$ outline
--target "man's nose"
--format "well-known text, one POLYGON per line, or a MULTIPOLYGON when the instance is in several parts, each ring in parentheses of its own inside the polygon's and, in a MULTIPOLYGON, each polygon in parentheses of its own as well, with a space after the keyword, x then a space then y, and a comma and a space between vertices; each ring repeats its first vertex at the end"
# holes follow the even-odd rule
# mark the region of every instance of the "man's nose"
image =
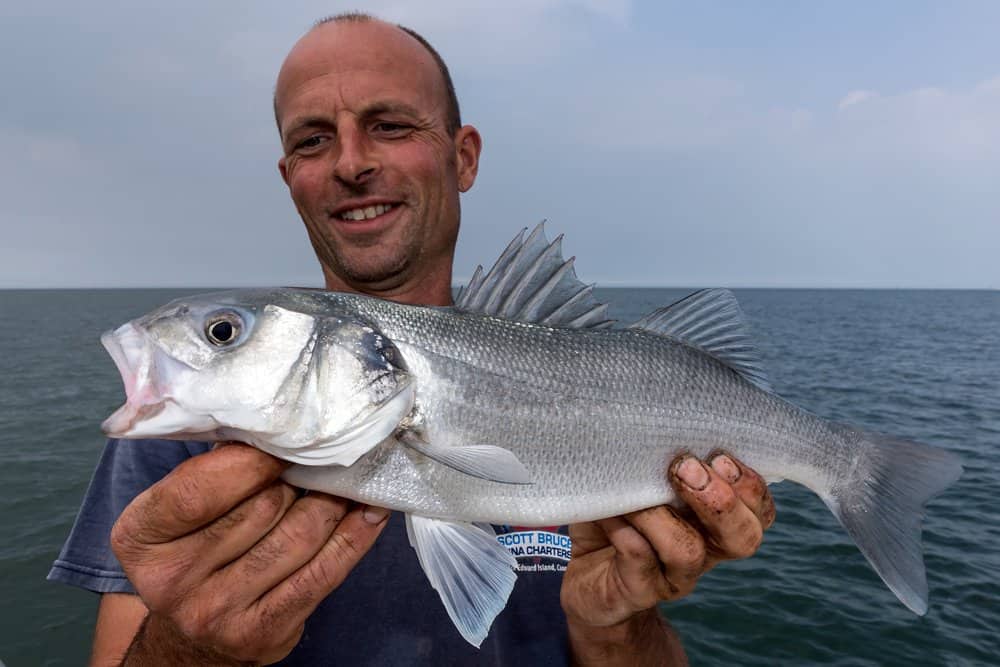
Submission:
POLYGON ((373 146, 366 132, 361 128, 352 126, 338 129, 339 153, 334 169, 334 177, 346 184, 351 185, 362 184, 376 174, 380 166, 373 146))

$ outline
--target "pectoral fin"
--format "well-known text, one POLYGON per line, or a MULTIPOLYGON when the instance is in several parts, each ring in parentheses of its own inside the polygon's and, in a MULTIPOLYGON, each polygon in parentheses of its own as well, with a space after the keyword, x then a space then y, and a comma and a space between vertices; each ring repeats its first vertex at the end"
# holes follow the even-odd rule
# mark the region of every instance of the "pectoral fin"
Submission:
POLYGON ((516 560, 496 539, 492 531, 469 523, 451 522, 406 514, 406 527, 410 543, 416 551, 418 559, 433 588, 439 593, 449 616, 465 640, 478 648, 485 638, 494 619, 505 606, 516 579, 516 560))
POLYGON ((508 450, 491 445, 449 446, 440 446, 429 442, 413 431, 405 431, 399 437, 401 442, 435 461, 465 474, 490 481, 511 484, 531 484, 532 480, 529 472, 513 453, 508 450))

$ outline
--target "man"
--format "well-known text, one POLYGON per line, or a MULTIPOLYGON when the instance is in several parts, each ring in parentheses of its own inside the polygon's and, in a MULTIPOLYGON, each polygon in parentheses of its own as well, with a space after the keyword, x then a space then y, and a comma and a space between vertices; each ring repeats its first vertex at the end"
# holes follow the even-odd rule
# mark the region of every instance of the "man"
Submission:
MULTIPOLYGON (((570 528, 573 556, 563 577, 557 572, 522 573, 509 602, 479 652, 460 639, 419 569, 399 520, 388 512, 319 493, 302 494, 278 479, 286 464, 249 447, 231 444, 111 442, 101 461, 74 530, 50 576, 103 592, 95 633, 92 663, 96 664, 217 664, 268 663, 287 658, 287 664, 486 663, 683 664, 686 660, 678 638, 656 611, 656 603, 690 593, 698 577, 721 560, 753 554, 775 510, 761 477, 724 454, 706 464, 688 456, 671 463, 667 477, 692 510, 686 515, 664 506, 570 528), (117 560, 107 552, 108 532, 117 560)), ((445 65, 429 45, 413 32, 353 13, 322 22, 296 43, 279 73, 274 107, 284 153, 278 167, 308 232, 330 290, 355 291, 413 304, 450 305, 452 260, 459 226, 459 194, 473 187, 482 143, 476 128, 461 125, 457 101, 445 65)))

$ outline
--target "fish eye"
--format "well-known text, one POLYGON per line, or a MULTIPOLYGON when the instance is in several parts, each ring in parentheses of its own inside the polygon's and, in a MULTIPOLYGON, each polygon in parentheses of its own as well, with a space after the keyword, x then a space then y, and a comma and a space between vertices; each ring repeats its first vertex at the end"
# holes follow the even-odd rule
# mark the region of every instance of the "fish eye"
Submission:
POLYGON ((242 330, 242 323, 241 319, 237 314, 230 312, 224 312, 216 315, 209 319, 205 326, 205 335, 209 342, 217 346, 227 346, 233 344, 239 337, 242 330))

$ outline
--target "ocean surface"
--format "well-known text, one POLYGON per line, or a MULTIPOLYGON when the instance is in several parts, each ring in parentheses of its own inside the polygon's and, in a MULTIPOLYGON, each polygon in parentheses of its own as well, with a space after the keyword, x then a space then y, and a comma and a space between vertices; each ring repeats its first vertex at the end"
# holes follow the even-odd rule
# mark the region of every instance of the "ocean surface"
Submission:
MULTIPOLYGON (((682 635, 693 665, 1000 665, 1000 324, 1000 291, 736 290, 760 345, 775 390, 787 399, 820 415, 944 447, 961 455, 966 470, 958 483, 929 504, 923 537, 930 590, 930 610, 924 618, 913 615, 884 586, 819 499, 806 490, 788 482, 772 486, 779 514, 759 553, 749 560, 721 565, 707 575, 689 598, 664 608, 682 635)), ((199 290, 0 291, 0 628, 0 660, 9 667, 85 664, 98 596, 44 580, 71 525, 104 442, 98 423, 124 400, 119 377, 97 340, 100 333, 183 293, 199 290)), ((599 295, 613 304, 612 315, 626 322, 684 295, 687 289, 607 289, 599 295)))

